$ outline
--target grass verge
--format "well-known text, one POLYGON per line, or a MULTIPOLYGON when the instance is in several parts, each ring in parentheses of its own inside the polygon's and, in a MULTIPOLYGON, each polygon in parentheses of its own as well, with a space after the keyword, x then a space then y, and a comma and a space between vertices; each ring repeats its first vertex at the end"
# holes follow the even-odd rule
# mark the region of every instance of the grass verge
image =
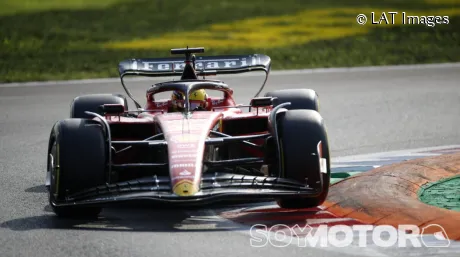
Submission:
POLYGON ((446 178, 439 181, 433 182, 422 186, 418 193, 418 196, 421 201, 429 205, 456 211, 460 211, 460 174, 455 176, 446 178))
POLYGON ((135 57, 160 57, 169 56, 169 48, 189 46, 205 46, 207 54, 228 54, 263 53, 272 57, 274 69, 331 67, 448 62, 460 62, 460 1, 450 0, 412 0, 406 1, 382 0, 377 3, 362 0, 346 1, 331 0, 317 1, 287 0, 283 1, 203 0, 199 4, 175 0, 107 0, 99 1, 77 0, 62 1, 50 0, 46 1, 30 0, 21 1, 5 0, 0 3, 0 82, 73 79, 117 76, 117 63, 123 59, 135 57), (433 27, 422 25, 371 25, 371 11, 378 13, 385 11, 404 11, 412 15, 449 15, 449 24, 439 24, 433 27), (369 16, 368 24, 364 26, 356 25, 356 16, 360 12, 369 16))

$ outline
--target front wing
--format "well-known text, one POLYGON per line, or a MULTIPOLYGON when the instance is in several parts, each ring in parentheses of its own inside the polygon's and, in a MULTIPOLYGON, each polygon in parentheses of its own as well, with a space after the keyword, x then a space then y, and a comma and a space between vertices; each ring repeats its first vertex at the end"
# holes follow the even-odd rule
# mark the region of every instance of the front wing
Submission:
POLYGON ((223 200, 253 200, 274 199, 282 197, 316 197, 321 193, 322 185, 315 189, 289 179, 283 179, 275 177, 257 176, 237 175, 225 173, 220 174, 216 173, 211 175, 207 174, 203 176, 202 181, 201 191, 191 196, 179 196, 172 193, 169 177, 155 177, 142 178, 130 181, 96 187, 72 194, 66 197, 66 201, 51 203, 56 206, 97 205, 107 205, 124 202, 139 201, 144 201, 165 202, 173 204, 188 205, 201 205, 223 200))

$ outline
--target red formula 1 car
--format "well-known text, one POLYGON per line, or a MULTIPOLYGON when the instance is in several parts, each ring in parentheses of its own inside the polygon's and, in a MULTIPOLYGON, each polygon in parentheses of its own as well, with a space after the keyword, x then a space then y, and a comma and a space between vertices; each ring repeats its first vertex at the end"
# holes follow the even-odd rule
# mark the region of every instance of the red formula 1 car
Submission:
POLYGON ((266 93, 264 97, 256 97, 262 90, 269 73, 271 60, 268 56, 256 54, 245 56, 195 56, 194 53, 204 53, 204 48, 188 48, 172 49, 170 53, 184 55, 185 57, 125 60, 119 64, 121 83, 127 94, 135 103, 137 110, 129 112, 127 100, 123 95, 100 94, 75 97, 71 105, 71 118, 59 121, 53 126, 49 140, 46 184, 48 188, 50 205, 58 216, 97 216, 103 207, 109 204, 130 201, 153 201, 183 204, 201 204, 224 200, 241 200, 274 199, 283 208, 300 208, 313 207, 322 204, 327 195, 330 181, 330 161, 328 141, 323 119, 319 114, 317 93, 310 89, 284 89, 266 93), (198 78, 209 75, 242 73, 257 70, 266 72, 264 84, 249 105, 236 105, 232 95, 234 91, 221 81, 198 78), (181 76, 179 80, 157 83, 147 90, 144 109, 126 88, 124 77, 128 75, 155 76, 181 76), (193 94, 204 91, 220 93, 221 97, 207 97, 196 105, 193 94), (163 92, 178 96, 172 99, 158 100, 156 95, 163 92))

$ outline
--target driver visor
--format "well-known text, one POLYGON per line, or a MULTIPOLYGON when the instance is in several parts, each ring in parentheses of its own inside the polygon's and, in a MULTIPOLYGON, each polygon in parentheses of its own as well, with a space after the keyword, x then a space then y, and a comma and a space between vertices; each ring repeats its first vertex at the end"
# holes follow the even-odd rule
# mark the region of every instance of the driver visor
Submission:
MULTIPOLYGON (((193 110, 200 106, 204 106, 204 101, 196 100, 190 100, 190 110, 193 110)), ((181 100, 176 100, 177 106, 181 108, 185 108, 185 101, 181 100)))
POLYGON ((190 100, 190 110, 193 110, 197 108, 197 107, 204 106, 203 101, 195 100, 190 100))

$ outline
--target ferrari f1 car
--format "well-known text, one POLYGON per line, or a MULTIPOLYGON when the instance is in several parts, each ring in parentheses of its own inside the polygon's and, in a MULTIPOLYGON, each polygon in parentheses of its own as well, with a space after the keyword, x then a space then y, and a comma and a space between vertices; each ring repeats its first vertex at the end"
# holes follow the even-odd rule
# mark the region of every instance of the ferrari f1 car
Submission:
POLYGON ((135 105, 136 110, 129 110, 127 97, 115 94, 101 94, 78 96, 71 103, 70 118, 55 122, 49 140, 46 183, 51 207, 58 216, 97 216, 103 207, 113 203, 137 201, 154 201, 172 204, 204 204, 224 200, 275 200, 282 208, 308 208, 322 204, 328 193, 330 178, 330 161, 328 140, 323 119, 319 113, 318 94, 312 89, 284 89, 266 93, 263 97, 259 96, 268 78, 271 60, 269 56, 258 54, 243 56, 194 56, 204 52, 204 48, 189 48, 171 49, 171 54, 179 54, 183 57, 125 60, 118 65, 122 86, 135 105), (247 105, 236 105, 232 96, 234 91, 222 81, 206 79, 208 75, 244 73, 249 71, 265 71, 265 79, 261 88, 247 105), (128 75, 159 77, 180 75, 180 79, 155 84, 146 91, 146 102, 143 107, 131 94, 124 79, 128 75), (195 109, 190 96, 193 92, 204 89, 208 92, 213 91, 221 96, 206 97, 206 108, 195 109), (180 92, 184 99, 157 99, 158 93, 180 92), (183 109, 172 111, 171 105, 182 103, 183 109))

